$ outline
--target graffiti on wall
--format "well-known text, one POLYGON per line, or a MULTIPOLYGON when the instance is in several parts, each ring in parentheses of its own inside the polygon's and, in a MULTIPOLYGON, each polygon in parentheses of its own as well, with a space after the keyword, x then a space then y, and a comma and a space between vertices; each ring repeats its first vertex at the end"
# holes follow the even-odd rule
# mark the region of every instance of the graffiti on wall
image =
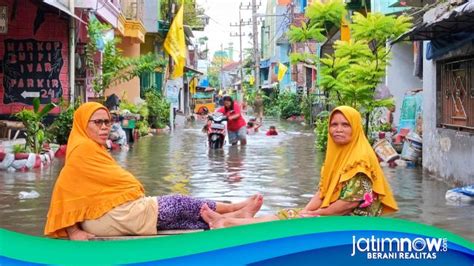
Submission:
POLYGON ((4 42, 5 51, 3 61, 3 70, 4 74, 3 79, 4 93, 3 104, 18 103, 23 103, 31 105, 33 99, 39 97, 42 104, 48 103, 55 99, 62 97, 63 92, 60 78, 60 74, 63 64, 63 60, 61 52, 62 48, 62 43, 58 41, 38 41, 34 39, 25 39, 21 40, 7 39, 4 42))

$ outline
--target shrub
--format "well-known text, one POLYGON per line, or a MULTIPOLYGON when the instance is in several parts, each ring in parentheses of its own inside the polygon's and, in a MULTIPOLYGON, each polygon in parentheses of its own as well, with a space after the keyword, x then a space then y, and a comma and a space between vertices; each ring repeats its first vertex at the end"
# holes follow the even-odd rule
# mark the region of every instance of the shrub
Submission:
POLYGON ((315 145, 316 143, 316 148, 320 151, 325 151, 327 147, 328 135, 328 124, 329 114, 331 114, 327 111, 324 111, 319 114, 318 115, 316 119, 316 126, 315 130, 316 138, 315 145))
POLYGON ((152 128, 162 128, 166 127, 169 123, 170 107, 170 103, 160 94, 154 89, 145 91, 145 100, 147 104, 149 117, 149 123, 152 128))
POLYGON ((71 106, 59 114, 58 116, 50 126, 47 133, 49 140, 55 143, 62 145, 67 144, 68 139, 70 133, 72 129, 74 110, 75 111, 74 107, 71 106))

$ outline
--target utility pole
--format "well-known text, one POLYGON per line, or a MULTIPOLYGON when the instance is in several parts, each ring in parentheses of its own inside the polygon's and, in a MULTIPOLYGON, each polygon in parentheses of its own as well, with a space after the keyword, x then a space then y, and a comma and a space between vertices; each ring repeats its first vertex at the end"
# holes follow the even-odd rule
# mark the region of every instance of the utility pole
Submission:
POLYGON ((224 52, 223 45, 222 42, 220 46, 221 50, 221 62, 219 75, 220 87, 221 91, 223 88, 223 68, 224 52))
POLYGON ((239 48, 239 52, 240 78, 241 81, 240 86, 240 90, 242 93, 243 87, 243 53, 242 38, 245 34, 242 33, 242 27, 245 26, 251 25, 251 20, 244 22, 242 18, 241 17, 242 4, 241 2, 239 9, 239 22, 234 24, 232 23, 229 25, 232 27, 239 27, 239 33, 234 33, 236 34, 231 33, 230 36, 233 37, 239 37, 239 44, 240 44, 239 48))
POLYGON ((255 81, 254 85, 256 90, 259 90, 260 86, 260 54, 258 46, 258 31, 257 10, 261 5, 261 3, 257 4, 256 0, 252 0, 252 3, 241 9, 248 10, 252 10, 252 27, 253 31, 252 35, 253 39, 253 51, 255 62, 254 70, 255 74, 255 81))
MULTIPOLYGON (((69 74, 70 96, 70 106, 74 106, 76 98, 75 77, 75 60, 76 44, 75 35, 76 29, 75 24, 76 22, 74 18, 70 17, 69 20, 69 74)), ((75 1, 73 0, 69 0, 69 10, 70 10, 72 14, 74 14, 75 6, 75 1)), ((80 93, 77 94, 80 95, 80 93)))

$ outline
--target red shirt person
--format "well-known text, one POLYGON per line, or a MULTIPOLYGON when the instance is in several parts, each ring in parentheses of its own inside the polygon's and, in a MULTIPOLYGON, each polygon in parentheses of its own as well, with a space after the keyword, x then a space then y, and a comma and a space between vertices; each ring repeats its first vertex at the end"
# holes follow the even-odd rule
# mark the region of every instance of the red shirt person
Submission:
POLYGON ((270 126, 269 130, 266 132, 266 136, 274 136, 278 135, 278 131, 277 133, 276 128, 275 126, 270 126))
POLYGON ((234 145, 240 140, 241 145, 246 145, 246 122, 241 113, 241 109, 238 103, 233 101, 230 96, 224 96, 223 98, 224 106, 220 108, 216 111, 224 114, 228 119, 227 125, 228 133, 228 137, 231 144, 234 145))

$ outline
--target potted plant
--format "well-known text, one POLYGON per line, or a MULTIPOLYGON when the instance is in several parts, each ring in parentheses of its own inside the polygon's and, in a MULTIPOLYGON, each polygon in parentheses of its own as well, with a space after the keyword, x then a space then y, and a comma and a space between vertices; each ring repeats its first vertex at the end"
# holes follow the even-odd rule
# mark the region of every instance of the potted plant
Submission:
POLYGON ((46 139, 45 136, 45 127, 42 121, 47 114, 54 108, 57 106, 53 103, 49 103, 44 105, 42 109, 40 109, 40 99, 36 97, 33 101, 33 110, 24 109, 13 115, 23 123, 26 129, 26 150, 38 154, 41 152, 43 145, 46 139))

